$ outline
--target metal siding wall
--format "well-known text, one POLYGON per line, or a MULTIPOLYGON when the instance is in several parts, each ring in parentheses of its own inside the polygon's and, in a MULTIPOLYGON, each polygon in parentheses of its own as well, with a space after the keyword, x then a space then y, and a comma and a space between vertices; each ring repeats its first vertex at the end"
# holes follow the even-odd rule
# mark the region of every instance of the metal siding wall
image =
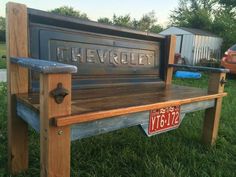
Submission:
POLYGON ((194 35, 183 35, 183 39, 182 48, 181 56, 185 58, 185 60, 187 63, 188 64, 192 64, 192 60, 193 52, 192 54, 193 48, 193 43, 194 35))
POLYGON ((182 36, 176 36, 176 48, 175 52, 178 53, 180 53, 181 43, 182 36))
POLYGON ((214 58, 219 59, 220 59, 220 54, 222 42, 223 41, 221 38, 208 36, 204 36, 196 35, 194 39, 194 51, 193 64, 197 64, 202 59, 211 59, 214 54, 214 58))
MULTIPOLYGON (((184 30, 180 29, 177 27, 171 27, 158 34, 167 35, 183 35, 183 39, 181 55, 186 59, 187 64, 191 64, 193 65, 199 62, 201 58, 211 59, 211 54, 214 53, 216 59, 220 59, 221 53, 221 46, 223 41, 222 38, 217 37, 207 36, 194 35, 191 33, 184 30)), ((180 45, 180 37, 177 37, 177 45, 176 52, 178 53, 180 48, 179 43, 180 45)))

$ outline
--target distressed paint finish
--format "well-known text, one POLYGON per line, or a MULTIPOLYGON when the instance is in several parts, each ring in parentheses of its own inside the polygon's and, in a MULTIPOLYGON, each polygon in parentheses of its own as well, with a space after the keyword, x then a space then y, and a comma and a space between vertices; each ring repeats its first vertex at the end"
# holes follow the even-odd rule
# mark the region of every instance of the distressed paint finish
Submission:
POLYGON ((48 61, 44 60, 40 60, 31 58, 15 58, 13 57, 9 60, 11 60, 11 64, 12 63, 19 65, 19 66, 27 68, 34 71, 46 74, 55 73, 75 73, 77 72, 77 68, 76 66, 64 64, 56 62, 48 61))
MULTIPOLYGON (((132 126, 141 125, 145 133, 149 136, 147 132, 148 125, 149 119, 149 111, 145 111, 145 112, 129 114, 127 115, 119 116, 111 118, 84 123, 72 125, 71 128, 71 141, 79 139, 97 135, 109 132, 123 128, 127 128, 132 126)), ((17 111, 18 115, 34 128, 38 133, 40 128, 39 125, 39 114, 35 111, 31 109, 26 105, 18 100, 17 105, 17 111)), ((215 100, 207 100, 209 101, 205 101, 187 104, 181 106, 181 122, 183 119, 185 114, 188 113, 196 111, 203 110, 209 108, 214 107, 215 103, 215 100)))

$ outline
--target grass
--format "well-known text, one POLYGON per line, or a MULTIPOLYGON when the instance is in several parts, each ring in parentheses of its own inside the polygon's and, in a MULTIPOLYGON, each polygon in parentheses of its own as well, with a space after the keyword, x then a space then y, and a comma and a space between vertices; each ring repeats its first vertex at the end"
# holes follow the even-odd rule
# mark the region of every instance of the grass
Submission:
POLYGON ((6 60, 4 59, 2 59, 2 55, 6 55, 6 47, 5 43, 0 43, 0 69, 5 69, 6 67, 6 60))
MULTIPOLYGON (((235 107, 236 103, 236 80, 229 80, 225 89, 229 95, 223 99, 223 107, 219 131, 219 136, 215 146, 211 148, 201 144, 200 141, 202 126, 203 111, 192 113, 186 116, 179 129, 153 137, 147 138, 138 127, 134 127, 120 130, 110 133, 80 140, 72 143, 71 176, 77 177, 79 172, 81 177, 173 177, 232 177, 236 176, 236 122, 236 111, 235 107)), ((0 84, 0 169, 0 177, 10 176, 7 172, 7 140, 6 129, 7 125, 6 120, 6 85, 3 83, 0 84)), ((39 176, 39 135, 30 129, 30 150, 29 169, 27 172, 17 175, 17 177, 26 177, 39 176)), ((174 79, 175 83, 199 87, 207 87, 207 78, 205 74, 202 80, 188 80, 174 79)))

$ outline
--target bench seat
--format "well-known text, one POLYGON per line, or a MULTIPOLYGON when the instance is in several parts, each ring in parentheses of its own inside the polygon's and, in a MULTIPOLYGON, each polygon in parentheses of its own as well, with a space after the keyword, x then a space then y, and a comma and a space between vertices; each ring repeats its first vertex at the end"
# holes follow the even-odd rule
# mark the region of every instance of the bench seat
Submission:
MULTIPOLYGON (((184 117, 185 113, 206 109, 215 105, 215 99, 226 95, 226 93, 214 94, 210 94, 204 89, 185 86, 173 85, 166 87, 164 83, 158 83, 154 84, 121 86, 102 88, 96 88, 74 90, 72 93, 72 112, 71 116, 62 117, 56 119, 55 124, 59 126, 71 125, 71 139, 74 140, 107 132, 136 125, 141 125, 147 135, 148 135, 147 131, 149 118, 149 110, 176 105, 181 105, 181 121, 184 117)), ((29 93, 27 94, 17 94, 17 114, 21 117, 37 131, 39 131, 39 112, 40 108, 39 103, 39 93, 29 93)))
POLYGON ((53 177, 57 176, 70 177, 71 141, 133 126, 140 126, 148 137, 179 127, 186 113, 201 110, 206 110, 203 125, 202 139, 205 144, 213 145, 217 137, 223 96, 225 96, 224 89, 226 74, 228 70, 224 69, 174 64, 176 40, 176 36, 164 36, 146 31, 145 32, 73 18, 28 8, 24 4, 8 3, 6 13, 8 22, 6 26, 7 30, 8 96, 8 156, 10 173, 15 174, 28 169, 28 124, 40 134, 40 177, 53 177), (172 77, 174 68, 189 70, 209 72, 209 81, 207 90, 199 88, 172 85, 172 77))
MULTIPOLYGON (((145 106, 149 105, 151 109, 151 105, 156 104, 156 105, 166 103, 167 107, 169 101, 174 102, 177 104, 185 104, 190 102, 194 102, 207 100, 217 98, 226 95, 226 93, 218 94, 210 94, 204 89, 185 86, 172 85, 167 89, 164 84, 146 84, 144 85, 120 86, 104 88, 88 89, 81 89, 72 91, 72 115, 81 115, 96 112, 106 111, 110 111, 123 108, 127 108, 145 106)), ((31 107, 34 111, 39 111, 39 93, 29 93, 27 94, 17 94, 17 100, 31 107)), ((137 112, 139 111, 137 108, 137 112)))

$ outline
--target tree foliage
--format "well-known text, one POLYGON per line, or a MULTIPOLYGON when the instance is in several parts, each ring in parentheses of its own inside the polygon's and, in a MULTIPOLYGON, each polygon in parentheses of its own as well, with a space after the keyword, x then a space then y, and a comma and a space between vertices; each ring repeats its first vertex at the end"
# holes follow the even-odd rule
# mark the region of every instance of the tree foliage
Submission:
POLYGON ((162 26, 157 24, 157 19, 154 11, 152 11, 148 13, 143 15, 140 20, 135 19, 131 19, 130 15, 129 14, 123 15, 118 16, 114 14, 112 19, 106 18, 99 18, 98 21, 99 22, 107 24, 111 24, 136 29, 144 31, 148 31, 158 33, 162 31, 163 30, 162 26))
POLYGON ((179 3, 178 7, 174 10, 170 16, 170 19, 171 25, 178 26, 189 27, 202 29, 206 30, 210 30, 213 20, 212 16, 213 12, 213 8, 215 4, 215 0, 180 0, 179 3))
POLYGON ((106 17, 101 17, 103 18, 99 18, 97 21, 100 23, 111 24, 113 23, 110 19, 106 17))
POLYGON ((5 42, 6 38, 5 40, 6 25, 6 21, 4 17, 0 17, 0 40, 1 42, 5 42))
POLYGON ((229 7, 234 8, 236 7, 236 1, 234 0, 219 0, 219 3, 229 7))
POLYGON ((50 11, 51 12, 57 14, 68 16, 75 17, 87 20, 89 19, 86 13, 82 13, 78 10, 75 10, 73 7, 63 6, 62 7, 56 8, 50 11))
POLYGON ((225 50, 232 45, 236 43, 236 36, 235 32, 236 26, 236 13, 234 9, 236 7, 235 0, 179 0, 179 4, 177 8, 173 10, 170 16, 170 25, 175 26, 189 27, 201 29, 209 31, 214 33, 218 35, 223 38, 224 42, 223 43, 223 50, 225 50))

